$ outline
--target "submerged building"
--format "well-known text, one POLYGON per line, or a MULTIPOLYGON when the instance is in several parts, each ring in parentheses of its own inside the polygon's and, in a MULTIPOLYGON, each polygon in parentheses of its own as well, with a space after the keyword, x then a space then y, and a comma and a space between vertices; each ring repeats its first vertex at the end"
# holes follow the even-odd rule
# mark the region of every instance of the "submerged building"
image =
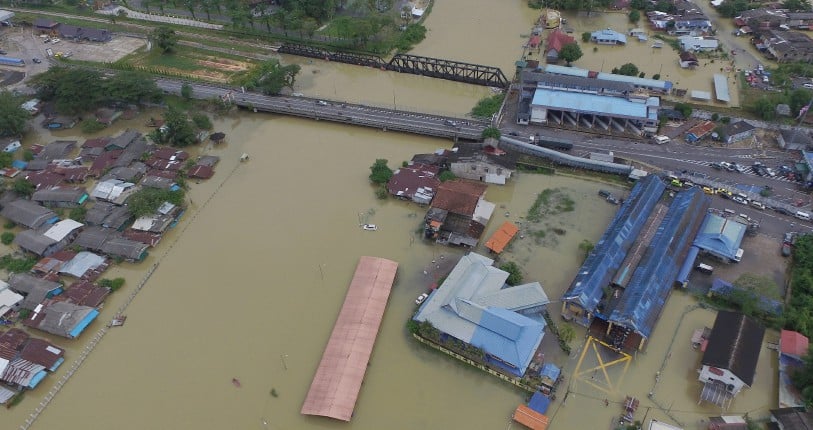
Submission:
POLYGON ((484 350, 486 362, 515 376, 524 376, 544 336, 545 321, 541 318, 532 318, 533 314, 540 312, 549 300, 538 281, 508 288, 506 284, 509 273, 493 266, 493 260, 473 252, 463 256, 439 288, 433 291, 412 319, 419 322, 428 321, 443 334, 484 350))
POLYGON ((672 198, 665 194, 665 184, 656 176, 649 176, 638 182, 595 247, 579 270, 572 284, 562 297, 562 312, 564 317, 590 328, 595 335, 606 337, 611 346, 620 349, 642 349, 650 336, 675 283, 678 273, 710 203, 709 199, 698 189, 683 190, 672 198))

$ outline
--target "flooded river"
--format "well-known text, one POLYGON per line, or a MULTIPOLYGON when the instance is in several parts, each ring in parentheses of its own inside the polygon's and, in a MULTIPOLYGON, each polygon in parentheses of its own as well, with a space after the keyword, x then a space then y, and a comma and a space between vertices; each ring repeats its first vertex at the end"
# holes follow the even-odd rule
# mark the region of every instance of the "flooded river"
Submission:
MULTIPOLYGON (((35 423, 35 429, 283 429, 328 428, 505 429, 512 411, 526 396, 511 386, 419 345, 406 334, 405 323, 415 309, 414 298, 443 275, 431 261, 452 260, 462 254, 458 250, 425 243, 418 233, 425 208, 397 200, 377 200, 367 178, 373 160, 385 157, 393 168, 414 155, 452 146, 448 141, 264 114, 241 113, 215 119, 215 129, 227 132, 227 144, 200 150, 222 159, 212 180, 191 186, 189 212, 144 263, 119 267, 104 277, 125 276, 128 284, 110 298, 101 317, 79 341, 53 340, 68 347, 66 369, 70 367, 85 344, 156 264, 157 269, 127 310, 127 324, 111 330, 35 423), (399 270, 351 424, 298 414, 340 308, 358 259, 364 254, 398 260, 399 270), (375 233, 359 229, 360 222, 380 225, 375 233), (252 157, 244 164, 237 160, 244 151, 252 157)), ((507 218, 522 225, 521 235, 501 258, 522 264, 526 281, 540 281, 554 302, 568 286, 584 256, 578 243, 597 240, 617 208, 596 197, 596 191, 608 185, 562 175, 550 176, 519 173, 507 187, 490 186, 486 198, 498 206, 483 238, 488 237, 507 218), (574 211, 552 216, 534 225, 523 219, 539 191, 555 187, 575 201, 574 211)), ((489 90, 449 82, 302 59, 303 69, 296 89, 321 97, 410 106, 425 110, 464 113, 489 90)), ((512 48, 536 15, 520 2, 510 2, 498 8, 482 0, 472 2, 438 1, 427 23, 431 33, 416 53, 507 67, 514 63, 512 48), (482 40, 472 19, 475 13, 490 25, 516 26, 517 32, 497 32, 494 40, 482 40)), ((563 366, 574 395, 561 407, 562 393, 550 412, 554 429, 603 427, 611 415, 592 398, 582 394, 590 390, 571 375, 582 349, 576 347, 570 358, 552 350, 547 359, 563 366)), ((668 334, 653 342, 644 358, 631 365, 624 383, 613 387, 612 402, 623 392, 647 393, 675 326, 670 321, 656 330, 668 334)), ((2 428, 14 428, 25 421, 58 378, 49 377, 18 406, 1 414, 2 428)), ((683 383, 662 391, 676 395, 675 409, 689 410, 695 397, 694 385, 683 383)), ((680 297, 666 311, 673 321, 692 300, 680 297)), ((679 371, 681 376, 691 376, 691 364, 682 345, 679 371)), ((695 310, 699 323, 709 324, 714 314, 695 310)), ((117 126, 141 127, 144 117, 117 126)))

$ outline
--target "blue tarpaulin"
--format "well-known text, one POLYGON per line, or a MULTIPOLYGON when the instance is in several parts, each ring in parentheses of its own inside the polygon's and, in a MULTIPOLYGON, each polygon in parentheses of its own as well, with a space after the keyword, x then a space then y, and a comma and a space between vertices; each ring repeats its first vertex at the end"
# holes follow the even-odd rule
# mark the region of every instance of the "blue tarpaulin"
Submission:
POLYGON ((13 160, 11 166, 12 164, 12 167, 20 170, 24 170, 26 167, 28 163, 22 160, 13 160))
POLYGON ((529 408, 541 414, 545 414, 549 408, 550 400, 549 398, 540 392, 536 391, 531 398, 528 404, 529 408))
POLYGON ((554 382, 559 378, 561 371, 557 366, 551 363, 547 363, 542 366, 540 371, 540 375, 544 381, 544 379, 551 380, 549 381, 554 382))
POLYGON ((686 258, 680 270, 677 278, 677 282, 681 283, 685 287, 689 277, 695 261, 698 254, 699 254, 700 248, 696 246, 692 246, 689 250, 687 254, 686 258))

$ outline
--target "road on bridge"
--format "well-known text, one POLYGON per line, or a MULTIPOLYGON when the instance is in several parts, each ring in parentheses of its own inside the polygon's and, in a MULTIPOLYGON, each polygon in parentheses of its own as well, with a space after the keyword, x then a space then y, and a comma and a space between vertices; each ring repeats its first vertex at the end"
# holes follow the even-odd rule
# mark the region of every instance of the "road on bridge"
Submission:
MULTIPOLYGON (((448 117, 368 106, 321 99, 289 96, 267 96, 259 93, 245 92, 232 88, 190 83, 192 87, 192 97, 198 99, 222 98, 227 99, 237 105, 248 109, 290 115, 319 120, 325 120, 394 131, 399 131, 430 136, 457 139, 480 140, 483 130, 490 124, 471 119, 448 117)), ((160 89, 167 93, 180 94, 183 82, 157 78, 156 83, 160 89)))

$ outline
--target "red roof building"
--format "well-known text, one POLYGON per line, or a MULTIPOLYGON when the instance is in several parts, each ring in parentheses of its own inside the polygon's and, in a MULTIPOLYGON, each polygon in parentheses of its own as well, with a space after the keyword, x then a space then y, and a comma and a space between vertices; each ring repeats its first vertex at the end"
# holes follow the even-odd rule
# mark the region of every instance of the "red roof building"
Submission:
POLYGON ((161 147, 152 152, 152 156, 160 159, 174 161, 183 161, 189 158, 189 154, 184 151, 180 151, 170 147, 161 147))
POLYGON ((800 359, 807 354, 809 347, 809 339, 800 333, 794 331, 782 330, 780 337, 780 352, 785 355, 787 355, 797 359, 800 359))
POLYGON ((203 179, 207 179, 211 178, 214 174, 214 169, 210 166, 199 165, 195 165, 189 170, 188 175, 190 178, 203 179))
POLYGON ((22 349, 20 358, 42 366, 52 371, 56 370, 64 360, 64 350, 42 339, 35 338, 31 338, 22 349))
POLYGON ((472 216, 480 199, 486 193, 487 185, 483 183, 465 180, 451 180, 440 184, 436 195, 432 202, 432 207, 445 210, 452 213, 463 215, 472 216))
POLYGON ((89 281, 81 280, 70 285, 59 297, 64 297, 64 299, 78 305, 87 306, 97 308, 102 304, 111 291, 107 288, 101 287, 89 281))
POLYGON ((559 59, 559 53, 564 46, 571 43, 575 43, 575 39, 559 29, 556 29, 548 35, 546 53, 546 58, 549 63, 556 63, 559 59))
POLYGON ((414 163, 406 167, 402 167, 395 171, 387 185, 388 191, 391 195, 401 198, 409 199, 421 204, 426 204, 430 203, 434 194, 437 190, 440 184, 440 180, 438 179, 439 167, 427 165, 420 163, 414 163))

